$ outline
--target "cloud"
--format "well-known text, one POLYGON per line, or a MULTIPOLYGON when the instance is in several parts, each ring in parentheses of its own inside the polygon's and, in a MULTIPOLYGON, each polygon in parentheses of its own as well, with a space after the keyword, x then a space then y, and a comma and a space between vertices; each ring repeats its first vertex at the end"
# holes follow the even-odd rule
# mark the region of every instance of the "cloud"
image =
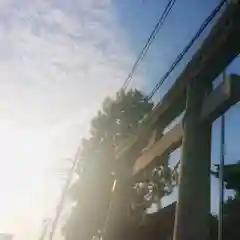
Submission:
POLYGON ((105 96, 114 92, 120 87, 133 61, 133 56, 128 48, 127 41, 124 37, 123 31, 111 11, 111 1, 69 1, 67 7, 63 3, 49 2, 43 4, 39 1, 25 1, 15 6, 14 0, 7 9, 0 28, 2 37, 0 43, 2 55, 0 60, 1 86, 1 93, 5 93, 3 98, 15 106, 16 102, 20 111, 32 121, 40 117, 42 122, 53 123, 67 116, 70 111, 75 112, 77 107, 86 106, 92 108, 96 108, 105 96))

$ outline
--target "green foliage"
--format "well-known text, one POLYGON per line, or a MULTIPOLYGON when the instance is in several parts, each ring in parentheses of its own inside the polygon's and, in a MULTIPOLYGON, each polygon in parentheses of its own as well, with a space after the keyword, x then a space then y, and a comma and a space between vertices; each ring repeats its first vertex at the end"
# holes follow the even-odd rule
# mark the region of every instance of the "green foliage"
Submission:
POLYGON ((239 226, 240 218, 240 199, 237 193, 236 196, 233 198, 228 199, 224 204, 223 226, 223 239, 228 239, 235 240, 240 239, 240 230, 239 226))
POLYGON ((117 94, 116 99, 107 98, 103 103, 102 110, 97 113, 97 116, 92 119, 90 132, 91 136, 87 139, 83 139, 82 144, 82 150, 80 162, 77 171, 79 178, 70 190, 71 198, 76 202, 76 206, 72 210, 69 220, 63 228, 63 233, 66 240, 74 240, 78 239, 85 240, 92 239, 93 236, 98 235, 97 230, 102 229, 111 196, 111 189, 114 179, 112 172, 115 171, 115 151, 119 146, 123 139, 127 138, 129 134, 136 134, 139 121, 152 110, 153 104, 145 100, 145 96, 138 90, 131 90, 126 93, 122 91, 117 94))
POLYGON ((240 164, 239 162, 236 164, 226 165, 224 168, 224 176, 226 183, 226 187, 235 191, 235 196, 231 198, 230 198, 224 203, 223 228, 223 239, 230 239, 235 240, 240 239, 240 230, 239 226, 240 218, 240 164))
POLYGON ((133 193, 133 202, 137 204, 146 204, 146 207, 150 207, 151 204, 158 201, 164 196, 168 195, 172 190, 172 183, 171 174, 172 170, 167 163, 154 168, 153 170, 149 171, 150 176, 149 176, 145 179, 144 179, 140 182, 135 183, 134 187, 135 191, 133 193), (143 199, 145 200, 143 203, 143 199))
MULTIPOLYGON (((240 230, 239 226, 240 218, 240 163, 238 162, 237 164, 233 164, 225 165, 224 168, 224 177, 225 185, 227 189, 230 189, 235 191, 235 196, 230 198, 224 203, 223 208, 223 240, 227 239, 236 240, 240 239, 240 230)), ((217 178, 219 175, 218 171, 214 174, 217 178)), ((217 239, 217 237, 213 238, 211 239, 217 239)))

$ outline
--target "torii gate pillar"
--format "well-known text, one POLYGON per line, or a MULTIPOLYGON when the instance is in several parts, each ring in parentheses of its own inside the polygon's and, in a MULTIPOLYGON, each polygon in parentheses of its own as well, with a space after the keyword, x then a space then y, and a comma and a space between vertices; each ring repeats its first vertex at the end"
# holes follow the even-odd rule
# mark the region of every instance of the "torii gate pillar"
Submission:
POLYGON ((174 236, 174 240, 209 240, 209 224, 210 202, 210 168, 211 160, 210 162, 211 150, 211 122, 200 122, 200 115, 203 101, 210 89, 203 80, 193 81, 193 83, 187 88, 187 93, 186 114, 183 123, 184 132, 182 146, 182 151, 180 167, 179 186, 179 193, 175 221, 174 236))

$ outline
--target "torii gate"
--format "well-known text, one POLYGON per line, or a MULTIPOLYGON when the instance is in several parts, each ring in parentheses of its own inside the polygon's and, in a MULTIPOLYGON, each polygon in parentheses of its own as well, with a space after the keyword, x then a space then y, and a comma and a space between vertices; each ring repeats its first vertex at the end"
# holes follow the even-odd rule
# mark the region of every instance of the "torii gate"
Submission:
POLYGON ((182 145, 182 149, 180 165, 179 192, 175 221, 174 235, 173 240, 205 240, 209 239, 209 229, 208 218, 210 211, 210 175, 211 133, 212 122, 240 100, 240 78, 235 75, 231 75, 221 84, 216 89, 212 90, 212 83, 214 80, 240 52, 240 1, 238 0, 229 3, 206 39, 181 74, 176 80, 172 87, 148 117, 140 124, 138 137, 124 153, 119 156, 119 162, 125 165, 124 176, 118 180, 111 204, 111 208, 107 218, 104 240, 117 240, 117 233, 126 222, 126 203, 128 198, 127 191, 130 182, 137 178, 141 178, 141 173, 148 168, 152 166, 157 156, 170 153, 182 145), (175 126, 163 136, 159 139, 146 151, 139 156, 140 149, 144 149, 155 128, 161 131, 185 110, 185 115, 183 121, 175 126))

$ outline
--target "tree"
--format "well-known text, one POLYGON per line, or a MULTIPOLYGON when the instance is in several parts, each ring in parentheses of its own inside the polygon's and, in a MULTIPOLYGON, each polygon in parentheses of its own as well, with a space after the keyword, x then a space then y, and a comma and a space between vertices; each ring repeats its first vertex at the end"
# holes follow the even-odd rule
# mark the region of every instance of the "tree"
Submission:
POLYGON ((152 110, 153 103, 147 101, 144 95, 139 90, 131 90, 127 92, 122 91, 118 92, 115 99, 108 98, 103 102, 102 110, 98 112, 97 116, 93 118, 91 123, 90 138, 82 140, 82 149, 81 158, 76 172, 79 176, 79 178, 72 187, 70 191, 71 197, 76 204, 71 213, 69 220, 63 228, 63 233, 66 240, 74 240, 79 239, 84 240, 88 240, 93 238, 103 226, 110 200, 111 188, 114 180, 115 164, 115 151, 119 146, 123 140, 131 134, 136 134, 139 121, 152 110))
POLYGON ((235 240, 240 239, 240 231, 239 227, 240 217, 240 163, 236 163, 238 164, 233 164, 225 165, 224 168, 224 179, 226 183, 226 187, 227 189, 231 189, 235 191, 235 196, 230 198, 224 203, 223 224, 223 239, 230 239, 235 240))
MULTIPOLYGON (((240 164, 239 162, 235 164, 224 165, 224 180, 226 189, 230 189, 235 191, 235 195, 234 197, 230 197, 225 203, 224 201, 223 210, 223 240, 228 239, 235 240, 240 239, 240 231, 239 227, 240 217, 240 164)), ((219 176, 219 175, 218 171, 213 174, 217 177, 219 176)))

